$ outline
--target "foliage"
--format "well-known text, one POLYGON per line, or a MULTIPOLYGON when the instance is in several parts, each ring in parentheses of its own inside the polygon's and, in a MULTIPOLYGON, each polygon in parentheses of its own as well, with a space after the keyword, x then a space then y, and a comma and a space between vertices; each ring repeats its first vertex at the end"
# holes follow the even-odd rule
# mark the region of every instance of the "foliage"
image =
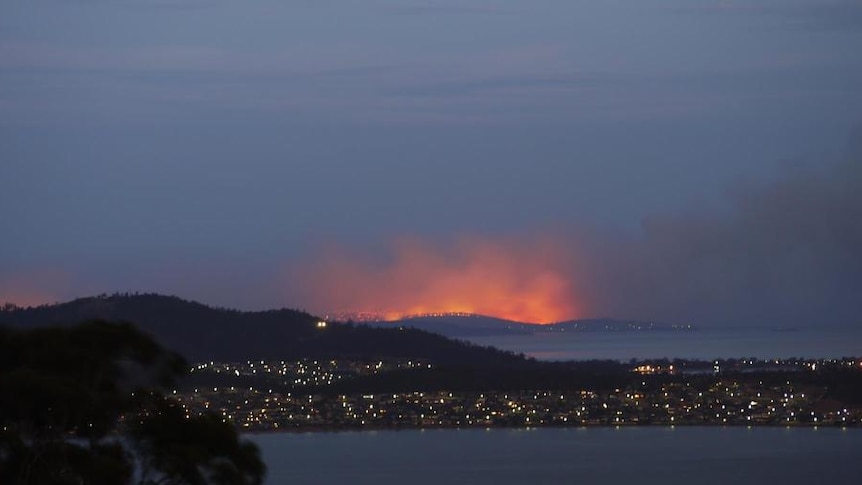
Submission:
POLYGON ((163 483, 151 477, 172 477, 167 483, 197 484, 216 483, 230 484, 261 483, 265 470, 256 446, 248 442, 240 442, 233 428, 225 425, 221 417, 212 414, 193 418, 187 417, 179 405, 163 400, 156 412, 148 419, 142 420, 130 426, 130 433, 141 458, 143 483, 163 483))
POLYGON ((85 318, 115 319, 131 321, 168 347, 179 351, 194 361, 223 361, 304 359, 336 359, 369 360, 381 358, 407 358, 428 360, 436 364, 490 367, 520 367, 528 364, 522 356, 488 347, 482 347, 414 328, 379 328, 362 325, 332 323, 324 331, 317 327, 318 318, 303 312, 288 309, 248 312, 215 308, 176 297, 153 294, 115 294, 79 299, 64 303, 0 312, 0 321, 19 328, 30 328, 51 323, 67 325, 85 318))
POLYGON ((216 416, 187 417, 162 391, 176 382, 187 366, 179 355, 166 351, 154 340, 130 324, 92 321, 73 326, 17 330, 0 327, 0 483, 41 484, 128 484, 133 483, 162 484, 232 484, 261 483, 265 470, 256 449, 250 443, 241 443, 233 427, 216 416))

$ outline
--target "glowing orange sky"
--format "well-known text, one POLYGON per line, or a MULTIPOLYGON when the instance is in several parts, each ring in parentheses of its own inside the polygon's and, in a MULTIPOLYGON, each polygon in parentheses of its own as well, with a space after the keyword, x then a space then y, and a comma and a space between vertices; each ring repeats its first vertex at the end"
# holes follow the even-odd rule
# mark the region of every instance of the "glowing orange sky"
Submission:
POLYGON ((487 315, 523 322, 548 323, 574 318, 579 315, 579 305, 575 297, 573 284, 566 276, 571 263, 567 258, 571 253, 549 239, 541 238, 533 241, 471 237, 446 246, 436 245, 411 238, 399 239, 390 246, 390 253, 384 261, 375 261, 342 251, 330 250, 302 272, 301 292, 312 310, 323 313, 328 311, 377 312, 392 320, 407 315, 438 312, 463 312, 487 315))
POLYGON ((20 273, 0 278, 0 304, 7 303, 12 303, 22 307, 35 306, 58 301, 55 292, 51 290, 67 280, 66 276, 59 271, 42 270, 26 273, 20 273))

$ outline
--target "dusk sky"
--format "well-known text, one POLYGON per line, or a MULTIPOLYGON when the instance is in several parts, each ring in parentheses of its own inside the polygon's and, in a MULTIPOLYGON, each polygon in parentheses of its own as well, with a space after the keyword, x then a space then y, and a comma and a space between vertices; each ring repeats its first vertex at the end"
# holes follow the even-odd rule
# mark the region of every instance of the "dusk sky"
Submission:
POLYGON ((539 322, 598 316, 716 325, 862 324, 862 0, 521 0, 4 0, 0 6, 0 300, 29 305, 117 291, 159 292, 241 309, 298 308, 314 311, 378 311, 393 315, 422 311, 468 311, 539 322))

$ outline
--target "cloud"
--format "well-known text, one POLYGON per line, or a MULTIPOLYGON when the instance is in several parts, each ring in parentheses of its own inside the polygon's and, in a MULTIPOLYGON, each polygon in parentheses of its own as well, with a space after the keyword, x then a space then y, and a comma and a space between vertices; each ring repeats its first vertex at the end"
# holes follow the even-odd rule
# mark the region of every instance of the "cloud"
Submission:
POLYGON ((97 5, 104 4, 127 6, 142 9, 190 10, 195 10, 215 7, 225 3, 224 0, 54 0, 55 2, 66 4, 97 5))
MULTIPOLYGON (((50 94, 65 93, 60 100, 67 108, 90 114, 101 106, 85 100, 95 97, 111 101, 103 103, 149 114, 160 105, 171 111, 176 100, 186 109, 303 113, 316 117, 332 116, 362 122, 429 122, 455 124, 517 122, 525 119, 564 116, 571 112, 568 108, 592 96, 582 91, 608 88, 608 82, 618 83, 612 76, 573 69, 562 46, 554 44, 534 44, 407 60, 387 48, 366 48, 344 45, 287 48, 271 52, 244 52, 224 48, 187 45, 162 45, 127 47, 64 46, 32 42, 0 41, 0 68, 20 92, 41 92, 45 86, 60 86, 50 94)), ((46 118, 61 119, 52 114, 58 103, 43 96, 25 102, 20 96, 6 99, 8 112, 22 112, 31 118, 44 110, 46 118)), ((108 110, 113 117, 126 111, 120 109, 108 110)))
POLYGON ((752 15, 770 17, 784 22, 788 25, 818 30, 857 30, 862 29, 862 3, 857 0, 815 0, 803 2, 781 2, 777 4, 767 4, 763 2, 735 2, 725 1, 704 3, 696 5, 688 5, 681 7, 670 7, 669 10, 678 13, 700 15, 752 15))
POLYGON ((509 13, 509 11, 493 6, 468 6, 446 5, 423 5, 409 6, 405 5, 403 6, 392 6, 386 7, 386 10, 392 13, 408 15, 475 15, 498 14, 509 13))
POLYGON ((573 89, 583 87, 594 87, 607 80, 595 75, 569 74, 552 75, 534 74, 532 75, 515 76, 470 80, 442 82, 430 85, 420 86, 406 86, 392 91, 393 94, 421 97, 427 96, 434 97, 447 97, 451 96, 493 94, 495 93, 508 94, 523 92, 535 93, 540 91, 573 89))

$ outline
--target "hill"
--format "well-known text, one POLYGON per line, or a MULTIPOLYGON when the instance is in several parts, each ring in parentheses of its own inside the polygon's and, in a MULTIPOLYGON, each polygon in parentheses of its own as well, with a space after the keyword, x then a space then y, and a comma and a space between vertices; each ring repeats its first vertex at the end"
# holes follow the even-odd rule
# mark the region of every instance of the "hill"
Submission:
POLYGON ((517 334, 521 335, 533 333, 536 329, 536 325, 524 323, 481 315, 445 314, 436 316, 423 316, 409 317, 394 321, 369 322, 369 325, 380 328, 390 328, 405 327, 424 330, 453 338, 517 334))
POLYGON ((605 318, 572 320, 550 324, 530 324, 481 315, 447 314, 409 317, 394 321, 369 322, 369 325, 381 328, 395 328, 400 326, 425 330, 453 338, 461 338, 506 335, 524 335, 549 332, 611 332, 692 330, 692 325, 683 325, 627 320, 620 320, 605 318))
POLYGON ((238 361, 256 359, 325 359, 348 358, 362 360, 393 358, 415 358, 443 364, 492 367, 525 365, 529 361, 515 354, 454 340, 419 329, 399 327, 377 328, 364 325, 342 324, 319 327, 317 317, 304 312, 289 309, 249 312, 211 307, 176 297, 153 294, 117 294, 76 299, 70 302, 26 308, 6 307, 0 310, 0 324, 27 328, 50 325, 67 325, 91 319, 98 319, 131 322, 153 336, 165 346, 181 353, 191 361, 238 361))

